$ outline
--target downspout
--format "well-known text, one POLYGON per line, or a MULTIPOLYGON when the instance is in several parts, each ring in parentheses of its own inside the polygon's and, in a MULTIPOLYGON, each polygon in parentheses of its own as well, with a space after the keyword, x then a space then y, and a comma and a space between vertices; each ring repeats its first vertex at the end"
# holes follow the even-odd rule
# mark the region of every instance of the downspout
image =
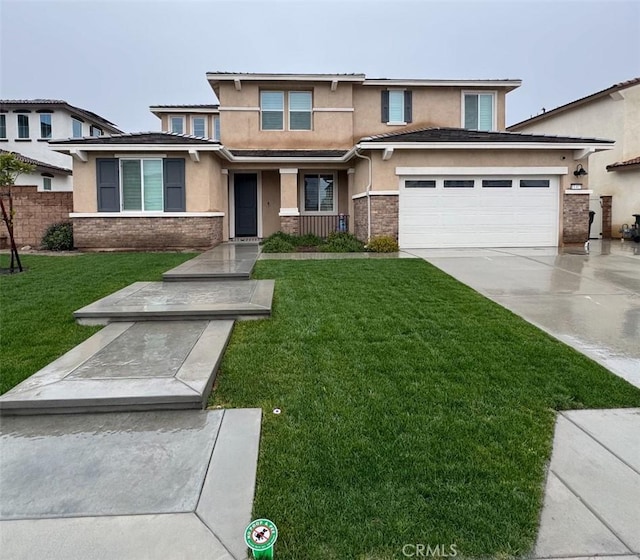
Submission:
POLYGON ((371 241, 371 203, 370 192, 372 184, 372 161, 371 157, 362 155, 359 153, 359 149, 356 149, 355 154, 358 157, 367 160, 369 164, 368 167, 369 172, 368 177, 368 182, 366 187, 367 207, 367 244, 371 241))

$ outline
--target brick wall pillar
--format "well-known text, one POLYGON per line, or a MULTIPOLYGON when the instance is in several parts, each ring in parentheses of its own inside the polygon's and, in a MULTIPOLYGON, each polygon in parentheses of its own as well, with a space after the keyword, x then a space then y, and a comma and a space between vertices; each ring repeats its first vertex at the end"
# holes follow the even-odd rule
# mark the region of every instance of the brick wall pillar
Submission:
POLYGON ((602 220, 602 239, 612 239, 612 196, 601 196, 602 220))
POLYGON ((563 202, 563 243, 583 243, 588 240, 589 226, 589 196, 592 191, 586 190, 580 191, 565 191, 563 202))
MULTIPOLYGON (((398 195, 370 195, 371 213, 371 237, 386 236, 390 236, 397 240, 398 238, 398 195)), ((368 231, 368 196, 363 196, 354 200, 353 221, 354 233, 356 237, 362 241, 367 241, 368 231)))

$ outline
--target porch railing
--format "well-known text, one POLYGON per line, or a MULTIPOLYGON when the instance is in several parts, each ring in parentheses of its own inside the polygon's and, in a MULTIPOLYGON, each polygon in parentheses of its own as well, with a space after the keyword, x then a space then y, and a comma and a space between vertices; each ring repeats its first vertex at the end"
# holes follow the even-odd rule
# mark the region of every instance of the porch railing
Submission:
POLYGON ((349 232, 349 216, 345 214, 337 215, 300 215, 300 235, 313 234, 324 238, 334 231, 349 232))

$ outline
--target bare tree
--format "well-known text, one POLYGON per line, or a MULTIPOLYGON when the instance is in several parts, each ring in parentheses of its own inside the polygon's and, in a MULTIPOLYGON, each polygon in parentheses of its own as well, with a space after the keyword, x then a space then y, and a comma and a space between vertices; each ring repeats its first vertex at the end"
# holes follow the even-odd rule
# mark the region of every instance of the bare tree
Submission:
POLYGON ((17 264, 18 271, 22 272, 23 270, 13 234, 14 229, 13 227, 14 215, 12 195, 12 187, 15 186, 15 181, 18 176, 23 173, 31 173, 36 167, 22 161, 14 154, 9 152, 0 154, 0 208, 3 220, 7 227, 11 249, 11 255, 10 272, 14 272, 17 264), (5 204, 5 199, 7 199, 8 205, 8 210, 5 204))

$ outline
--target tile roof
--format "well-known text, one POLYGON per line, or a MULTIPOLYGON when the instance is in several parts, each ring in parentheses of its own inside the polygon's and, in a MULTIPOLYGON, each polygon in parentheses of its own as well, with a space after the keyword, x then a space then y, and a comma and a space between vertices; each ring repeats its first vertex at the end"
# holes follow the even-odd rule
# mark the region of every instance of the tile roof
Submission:
POLYGON ((12 154, 21 162, 36 166, 38 169, 48 171, 55 173, 67 175, 71 175, 72 171, 69 169, 61 167, 34 159, 19 153, 0 149, 0 154, 12 154))
POLYGON ((133 144, 184 145, 219 145, 219 142, 205 138, 182 134, 166 132, 136 132, 134 133, 128 133, 105 135, 98 137, 92 137, 74 138, 54 140, 49 142, 53 145, 75 144, 92 145, 106 145, 110 144, 119 145, 133 144))
POLYGON ((109 128, 113 131, 120 131, 115 124, 95 113, 72 105, 63 100, 49 99, 41 99, 4 99, 0 100, 0 109, 4 109, 4 106, 28 106, 51 107, 65 108, 71 112, 74 112, 80 116, 84 116, 109 128))
POLYGON ((242 157, 267 157, 280 158, 284 157, 289 158, 296 158, 294 157, 306 158, 319 157, 317 158, 342 157, 347 153, 347 150, 269 150, 254 150, 248 149, 246 150, 230 150, 233 156, 242 157))
POLYGON ((607 171, 617 170, 623 168, 634 166, 640 166, 640 156, 624 161, 620 162, 616 162, 612 164, 606 166, 607 171))
POLYGON ((179 109, 183 108, 187 109, 192 108, 215 109, 219 109, 219 104, 155 104, 150 106, 150 109, 175 108, 179 108, 179 109))
POLYGON ((517 143, 599 143, 614 143, 613 141, 593 138, 586 138, 507 132, 479 131, 456 128, 431 127, 412 131, 384 134, 362 138, 359 142, 467 142, 471 143, 484 142, 506 143, 510 142, 517 143))
POLYGON ((543 113, 509 126, 507 130, 516 129, 529 124, 543 120, 551 116, 567 110, 606 96, 629 87, 640 84, 640 76, 632 79, 617 83, 607 88, 597 92, 570 102, 543 113))

